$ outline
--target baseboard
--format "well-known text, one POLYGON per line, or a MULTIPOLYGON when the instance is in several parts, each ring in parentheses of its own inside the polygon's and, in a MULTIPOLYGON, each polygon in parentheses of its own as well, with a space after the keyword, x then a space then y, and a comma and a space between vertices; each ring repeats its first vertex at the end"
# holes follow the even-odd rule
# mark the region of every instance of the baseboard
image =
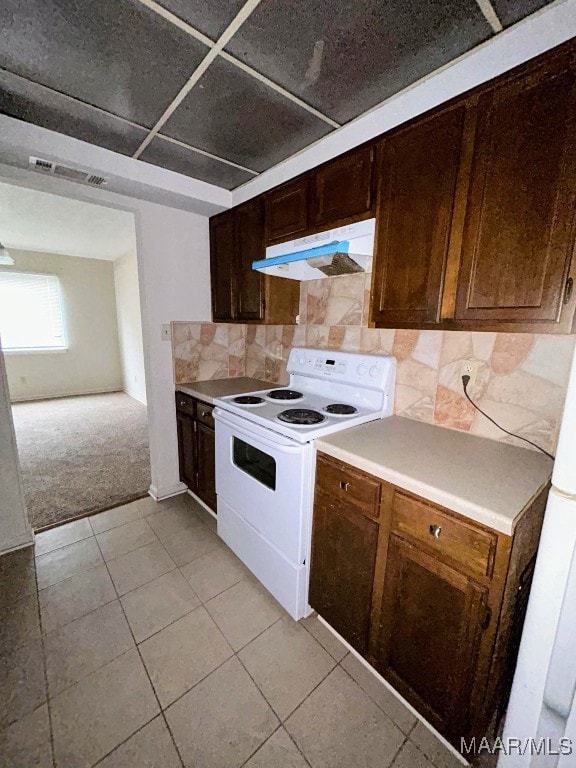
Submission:
POLYGON ((31 402, 54 399, 60 399, 86 395, 107 394, 124 391, 122 389, 116 387, 108 389, 86 390, 73 392, 59 393, 29 397, 17 397, 11 398, 11 403, 20 403, 31 402))
POLYGON ((218 519, 216 513, 201 499, 193 492, 188 488, 188 493, 197 503, 203 507, 210 516, 216 520, 218 519))
POLYGON ((187 486, 183 483, 178 483, 173 486, 168 488, 159 489, 152 484, 149 489, 149 495, 156 501, 160 501, 183 493, 187 491, 187 486))
POLYGON ((29 530, 20 536, 8 542, 3 543, 0 549, 0 555, 2 555, 30 546, 34 545, 34 535, 31 527, 29 530))
POLYGON ((121 390, 130 397, 140 403, 146 406, 147 406, 147 401, 137 396, 126 389, 121 390))
POLYGON ((350 645, 319 613, 317 617, 320 623, 324 625, 348 650, 378 681, 382 684, 444 745, 459 761, 464 766, 470 765, 462 755, 435 729, 430 724, 417 710, 398 693, 388 681, 384 678, 359 654, 357 650, 350 645))

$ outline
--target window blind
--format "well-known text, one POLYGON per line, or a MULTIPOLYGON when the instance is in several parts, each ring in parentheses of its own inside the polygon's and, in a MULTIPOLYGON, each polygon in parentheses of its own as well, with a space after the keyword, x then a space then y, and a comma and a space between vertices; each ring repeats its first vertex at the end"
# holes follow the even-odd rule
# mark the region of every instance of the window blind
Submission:
POLYGON ((62 349, 66 347, 59 281, 55 275, 11 272, 0 272, 0 334, 3 350, 22 350, 62 349))

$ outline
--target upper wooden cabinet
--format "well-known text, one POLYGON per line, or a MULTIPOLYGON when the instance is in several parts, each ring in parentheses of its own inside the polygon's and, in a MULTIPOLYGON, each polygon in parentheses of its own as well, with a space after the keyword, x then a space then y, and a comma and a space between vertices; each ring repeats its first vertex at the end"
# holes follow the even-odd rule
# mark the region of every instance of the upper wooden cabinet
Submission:
POLYGON ((440 319, 442 292, 448 250, 465 112, 465 108, 461 106, 400 131, 381 141, 377 166, 379 179, 377 211, 376 259, 374 265, 372 289, 372 319, 376 324, 395 326, 407 324, 437 323, 440 319))
POLYGON ((405 327, 571 333, 576 307, 576 295, 571 289, 576 267, 572 262, 575 234, 576 169, 576 69, 574 45, 554 52, 462 97, 449 108, 418 119, 382 138, 378 165, 377 234, 370 319, 376 327, 405 327))
POLYGON ((570 69, 560 72, 538 71, 480 96, 477 104, 471 107, 476 113, 470 180, 466 195, 466 210, 454 318, 465 321, 516 322, 554 322, 559 320, 564 300, 574 239, 573 221, 576 196, 576 108, 575 71, 570 69))
POLYGON ((372 177, 373 146, 367 146, 341 156, 317 169, 313 178, 312 227, 335 226, 341 221, 353 217, 359 218, 364 214, 370 214, 373 208, 372 177))
POLYGON ((236 245, 236 319, 243 321, 260 321, 263 317, 263 278, 262 274, 252 269, 252 262, 263 258, 265 253, 264 240, 264 212, 261 198, 255 198, 234 209, 236 245))
POLYGON ((305 176, 271 191, 265 195, 265 238, 267 243, 278 240, 289 239, 307 231, 309 220, 309 177, 305 176))
POLYGON ((230 322, 284 324, 294 324, 298 310, 299 294, 299 283, 266 275, 252 269, 252 262, 265 256, 264 237, 264 218, 262 198, 256 198, 235 208, 212 217, 210 223, 211 282, 212 290, 212 314, 214 322, 230 322))
POLYGON ((235 244, 234 216, 226 212, 210 219, 210 257, 212 300, 212 313, 214 321, 229 321, 234 320, 235 304, 235 287, 233 280, 236 265, 235 244))

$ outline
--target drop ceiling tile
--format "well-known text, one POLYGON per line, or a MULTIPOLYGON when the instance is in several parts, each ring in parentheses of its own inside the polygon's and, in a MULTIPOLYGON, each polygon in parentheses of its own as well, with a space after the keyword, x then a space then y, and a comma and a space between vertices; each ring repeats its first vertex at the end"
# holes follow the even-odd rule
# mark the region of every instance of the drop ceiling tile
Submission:
POLYGON ((155 123, 209 49, 135 0, 49 0, 23 3, 19 0, 4 0, 0 7, 0 67, 55 89, 147 127, 155 123))
POLYGON ((4 71, 0 70, 0 112, 25 121, 126 155, 132 155, 146 136, 146 131, 54 92, 4 71))
POLYGON ((147 147, 139 158, 144 161, 228 189, 232 189, 252 179, 254 175, 194 151, 172 143, 160 137, 156 137, 147 147))
POLYGON ((208 2, 204 0, 159 0, 159 4, 209 37, 216 40, 222 33, 245 4, 245 0, 212 0, 208 2))
POLYGON ((549 4, 553 0, 492 0, 493 6, 503 26, 507 27, 513 24, 534 12, 549 4))
POLYGON ((262 2, 233 37, 226 50, 337 121, 343 124, 490 37, 491 30, 474 0, 391 0, 387 3, 380 0, 320 0, 311 4, 308 0, 291 0, 287 2, 262 2))
POLYGON ((223 59, 217 59, 210 67, 162 129, 164 134, 256 171, 262 171, 299 151, 332 130, 328 124, 223 59))

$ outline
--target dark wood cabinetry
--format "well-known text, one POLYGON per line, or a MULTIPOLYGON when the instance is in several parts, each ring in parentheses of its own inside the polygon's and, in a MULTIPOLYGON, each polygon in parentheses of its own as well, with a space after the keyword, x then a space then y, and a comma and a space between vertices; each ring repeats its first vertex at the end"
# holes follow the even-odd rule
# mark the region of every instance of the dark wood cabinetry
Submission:
POLYGON ((375 326, 567 333, 573 331, 576 297, 573 293, 576 190, 576 77, 575 46, 569 45, 456 99, 449 109, 440 109, 386 135, 381 141, 377 209, 378 231, 370 319, 375 326))
POLYGON ((576 319, 576 260, 574 253, 576 222, 576 44, 570 42, 550 52, 300 176, 210 220, 213 312, 214 321, 293 324, 298 310, 299 283, 253 272, 251 262, 265 256, 265 245, 290 240, 372 216, 376 217, 376 237, 369 323, 374 327, 565 333, 574 331, 576 319))
POLYGON ((309 222, 309 211, 310 197, 309 192, 310 180, 307 174, 306 176, 284 185, 266 194, 264 198, 265 202, 265 238, 267 243, 298 236, 307 230, 309 222))
POLYGON ((212 412, 213 407, 186 394, 176 392, 176 408, 180 477, 183 483, 216 513, 215 462, 215 439, 214 420, 212 412))
POLYGON ((372 189, 372 171, 374 147, 369 145, 339 157, 317 169, 313 175, 312 226, 336 226, 342 221, 352 217, 359 219, 373 214, 374 200, 372 189))
POLYGON ((440 319, 442 293, 448 250, 465 112, 464 107, 458 107, 393 134, 380 143, 377 168, 379 177, 377 230, 372 289, 372 320, 377 324, 395 327, 406 324, 438 323, 440 319))
POLYGON ((573 220, 576 195, 576 71, 559 72, 543 69, 484 94, 470 107, 475 113, 473 151, 470 175, 466 196, 466 208, 456 302, 455 319, 478 322, 554 322, 560 319, 574 240, 573 220))
POLYGON ((234 276, 236 271, 235 233, 234 216, 226 212, 210 219, 210 259, 212 299, 212 312, 213 320, 225 322, 235 320, 234 316, 236 309, 236 286, 234 276))
POLYGON ((512 538, 490 529, 319 453, 313 527, 309 601, 311 606, 447 739, 460 749, 460 737, 484 736, 495 713, 505 704, 512 681, 507 667, 514 668, 527 601, 526 591, 536 554, 547 492, 545 488, 524 511, 512 538))
POLYGON ((380 608, 381 623, 374 651, 375 668, 408 700, 412 702, 433 726, 456 743, 467 730, 466 719, 469 707, 469 694, 474 681, 483 622, 487 615, 486 598, 487 589, 412 543, 392 534, 388 546, 383 598, 380 608))
POLYGON ((315 513, 315 532, 312 557, 314 565, 314 577, 310 585, 310 602, 325 619, 362 654, 366 654, 370 627, 371 603, 379 528, 375 522, 362 514, 356 507, 340 503, 336 505, 330 497, 319 492, 316 500, 315 513))
POLYGON ((215 322, 229 322, 281 324, 294 324, 298 310, 299 283, 266 275, 252 269, 252 262, 265 257, 263 203, 261 198, 257 198, 210 219, 210 236, 212 303, 212 317, 215 322))

